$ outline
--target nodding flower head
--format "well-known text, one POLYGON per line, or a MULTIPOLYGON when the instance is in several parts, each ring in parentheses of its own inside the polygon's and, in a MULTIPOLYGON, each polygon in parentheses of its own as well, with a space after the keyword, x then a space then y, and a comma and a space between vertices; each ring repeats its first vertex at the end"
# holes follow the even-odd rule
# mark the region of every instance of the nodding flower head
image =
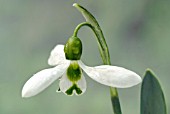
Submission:
POLYGON ((72 95, 74 94, 79 95, 83 94, 86 90, 86 82, 85 78, 83 74, 83 71, 91 78, 97 82, 104 85, 113 87, 124 88, 131 87, 141 82, 141 77, 137 74, 134 72, 121 67, 108 65, 103 65, 92 67, 86 66, 80 59, 82 52, 82 44, 79 38, 75 37, 71 37, 67 42, 65 46, 63 45, 57 45, 51 52, 50 56, 48 60, 48 64, 55 67, 42 70, 35 74, 27 81, 23 87, 22 92, 22 97, 30 97, 36 95, 41 92, 49 86, 56 80, 59 79, 59 89, 57 89, 67 95, 72 95))

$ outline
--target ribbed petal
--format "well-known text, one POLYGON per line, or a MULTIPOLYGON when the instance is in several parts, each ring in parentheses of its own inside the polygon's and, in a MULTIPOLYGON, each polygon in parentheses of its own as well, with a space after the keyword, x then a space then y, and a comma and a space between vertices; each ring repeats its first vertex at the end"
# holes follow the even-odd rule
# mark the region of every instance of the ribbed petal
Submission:
POLYGON ((52 66, 56 66, 56 65, 65 63, 67 60, 65 59, 64 46, 65 45, 57 45, 51 52, 50 56, 48 60, 48 64, 52 66))
POLYGON ((47 69, 45 69, 33 75, 25 84, 22 90, 22 97, 30 97, 35 95, 39 93, 49 86, 52 83, 57 79, 62 76, 68 67, 69 66, 69 62, 66 64, 59 65, 53 68, 47 69))
POLYGON ((78 95, 78 96, 83 94, 86 90, 86 81, 82 73, 81 78, 81 79, 76 82, 71 82, 67 77, 66 72, 62 77, 59 84, 60 90, 67 95, 73 96, 71 95, 75 94, 78 95), (73 89, 74 88, 76 89, 73 89), (69 90, 71 91, 68 91, 69 90), (72 94, 69 94, 70 93, 72 94))
POLYGON ((130 87, 140 83, 141 81, 141 77, 137 74, 134 72, 121 67, 108 65, 104 65, 93 67, 89 67, 85 65, 85 64, 80 61, 78 62, 81 68, 86 72, 88 76, 92 78, 94 80, 102 84, 113 87, 124 88, 130 87))

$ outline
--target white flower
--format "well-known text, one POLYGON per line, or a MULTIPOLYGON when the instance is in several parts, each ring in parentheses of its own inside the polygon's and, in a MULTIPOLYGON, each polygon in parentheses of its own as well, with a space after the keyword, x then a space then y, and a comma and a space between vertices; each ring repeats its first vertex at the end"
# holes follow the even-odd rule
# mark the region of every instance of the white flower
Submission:
POLYGON ((60 91, 61 91, 67 95, 71 95, 74 94, 79 95, 83 94, 86 90, 86 81, 83 75, 82 70, 91 78, 101 84, 108 86, 120 88, 125 88, 133 86, 141 82, 141 77, 134 72, 121 67, 108 65, 104 65, 93 67, 86 66, 81 60, 67 60, 65 57, 64 49, 64 45, 57 45, 52 51, 50 56, 48 60, 48 64, 52 66, 56 66, 53 68, 45 69, 33 75, 25 84, 22 90, 22 97, 30 97, 36 95, 52 84, 55 80, 60 79, 59 86, 60 91))

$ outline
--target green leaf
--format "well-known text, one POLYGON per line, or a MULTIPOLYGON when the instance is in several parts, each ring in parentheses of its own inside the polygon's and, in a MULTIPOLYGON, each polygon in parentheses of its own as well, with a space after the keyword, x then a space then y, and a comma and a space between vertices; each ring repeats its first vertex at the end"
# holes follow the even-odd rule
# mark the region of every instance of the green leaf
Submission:
POLYGON ((152 72, 153 71, 147 70, 145 74, 145 76, 142 83, 141 94, 141 114, 167 114, 166 111, 166 106, 163 92, 161 86, 155 76, 152 72))

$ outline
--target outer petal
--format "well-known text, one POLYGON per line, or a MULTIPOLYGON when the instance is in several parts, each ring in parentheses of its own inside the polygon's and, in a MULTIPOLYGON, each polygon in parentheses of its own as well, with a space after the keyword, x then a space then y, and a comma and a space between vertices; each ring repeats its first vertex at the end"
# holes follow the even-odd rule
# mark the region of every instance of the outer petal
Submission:
POLYGON ((134 72, 121 67, 107 65, 103 65, 94 67, 89 67, 85 65, 80 61, 79 60, 79 64, 82 69, 87 73, 87 75, 96 81, 102 84, 113 87, 124 88, 133 86, 141 82, 141 77, 137 74, 134 72))
POLYGON ((67 95, 68 95, 66 92, 68 89, 72 87, 74 83, 76 84, 78 88, 81 88, 79 89, 83 92, 81 94, 77 94, 78 93, 74 90, 73 89, 73 94, 70 95, 76 94, 77 95, 78 95, 78 96, 83 94, 86 90, 86 81, 82 73, 81 78, 78 82, 71 82, 67 77, 66 72, 62 77, 59 84, 60 90, 67 95))
POLYGON ((66 59, 65 60, 64 46, 65 45, 57 45, 51 52, 50 56, 48 60, 48 64, 54 66, 56 65, 65 63, 66 59))
POLYGON ((69 64, 68 62, 67 64, 65 64, 59 65, 53 68, 47 69, 45 69, 33 75, 25 84, 22 90, 22 97, 30 97, 35 95, 39 93, 49 86, 52 83, 61 76, 62 76, 62 75, 66 70, 69 64))

